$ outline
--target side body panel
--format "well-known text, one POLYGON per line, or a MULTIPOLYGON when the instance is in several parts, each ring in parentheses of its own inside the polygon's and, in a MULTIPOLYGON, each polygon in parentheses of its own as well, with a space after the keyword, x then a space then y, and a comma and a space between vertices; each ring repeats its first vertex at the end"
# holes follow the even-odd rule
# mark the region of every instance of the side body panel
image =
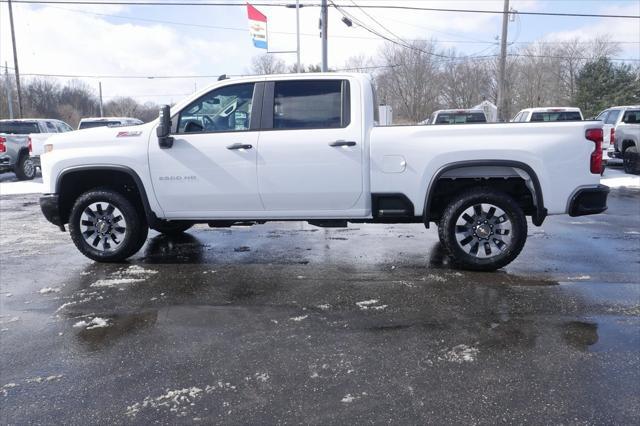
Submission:
POLYGON ((590 156, 595 144, 585 139, 585 129, 602 127, 601 122, 472 124, 461 126, 416 126, 374 127, 371 132, 371 192, 376 193, 404 193, 414 204, 416 217, 422 215, 427 191, 439 170, 451 164, 468 161, 495 160, 515 161, 529 165, 538 177, 544 197, 544 206, 550 214, 562 214, 566 212, 568 199, 577 188, 592 185, 599 185, 600 175, 590 174, 590 156))

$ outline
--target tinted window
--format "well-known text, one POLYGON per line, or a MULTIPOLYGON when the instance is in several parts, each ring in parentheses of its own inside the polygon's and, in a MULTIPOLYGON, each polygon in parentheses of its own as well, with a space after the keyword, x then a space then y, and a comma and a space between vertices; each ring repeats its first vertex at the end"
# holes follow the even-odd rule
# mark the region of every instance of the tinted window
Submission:
POLYGON ((575 111, 565 111, 561 112, 534 112, 530 120, 532 122, 542 122, 565 121, 581 121, 582 119, 579 112, 575 111))
POLYGON ((122 126, 122 123, 119 121, 99 120, 101 121, 87 121, 80 123, 79 128, 79 129, 83 129, 99 127, 115 127, 122 126))
POLYGON ((273 129, 334 128, 346 127, 349 123, 349 111, 344 111, 343 94, 343 87, 345 99, 348 99, 348 82, 339 80, 307 80, 303 81, 275 82, 273 120, 273 129))
POLYGON ((24 122, 12 121, 14 122, 8 121, 10 122, 0 122, 0 133, 17 134, 21 134, 40 133, 37 123, 24 122))
POLYGON ((63 122, 57 122, 56 125, 59 133, 60 132, 65 132, 72 131, 73 129, 65 123, 63 122))
POLYGON ((223 87, 210 92, 190 104, 180 112, 178 123, 178 133, 219 132, 223 132, 249 130, 254 86, 254 82, 223 87))
POLYGON ((486 118, 484 113, 440 113, 438 116, 435 124, 453 124, 476 123, 482 123, 486 122, 486 118))
POLYGON ((48 133, 57 133, 58 131, 58 130, 53 122, 47 121, 45 125, 46 125, 46 129, 48 133))
POLYGON ((621 113, 621 110, 617 109, 618 110, 611 110, 608 115, 603 121, 607 124, 612 124, 612 125, 616 124, 621 113))
POLYGON ((602 121, 606 120, 607 115, 609 112, 609 110, 604 110, 606 111, 602 111, 595 119, 595 120, 599 120, 602 121))
POLYGON ((624 123, 629 123, 631 124, 636 123, 640 123, 640 110, 629 110, 625 112, 625 113, 622 120, 624 123))

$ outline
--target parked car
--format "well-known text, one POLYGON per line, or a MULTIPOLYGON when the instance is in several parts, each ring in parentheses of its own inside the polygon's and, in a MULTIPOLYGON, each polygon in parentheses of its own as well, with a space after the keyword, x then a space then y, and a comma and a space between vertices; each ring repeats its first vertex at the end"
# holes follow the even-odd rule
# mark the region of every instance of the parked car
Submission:
POLYGON ((47 139, 54 134, 73 131, 73 128, 63 121, 55 119, 41 119, 35 118, 33 119, 6 119, 0 120, 0 133, 4 133, 14 135, 29 135, 31 142, 31 149, 30 153, 32 161, 36 167, 40 167, 40 156, 43 152, 44 145, 47 139))
POLYGON ((36 173, 36 166, 33 160, 30 156, 31 146, 31 141, 29 135, 18 135, 14 134, 0 133, 0 173, 10 172, 14 172, 19 180, 29 180, 34 178, 36 173))
POLYGON ((595 119, 603 122, 605 127, 603 127, 605 138, 605 145, 608 141, 607 148, 608 148, 606 157, 608 160, 619 161, 623 159, 623 152, 620 148, 616 149, 616 143, 615 145, 617 127, 620 125, 627 110, 636 110, 640 109, 640 106, 614 106, 599 113, 595 119))
POLYGON ((524 109, 517 113, 511 121, 514 122, 544 122, 567 121, 583 121, 583 116, 581 111, 579 108, 571 107, 546 107, 544 108, 532 108, 524 109))
POLYGON ((487 121, 485 113, 482 109, 448 109, 444 110, 440 110, 433 112, 429 119, 422 122, 419 124, 454 124, 477 123, 486 123, 487 121))
POLYGON ((85 118, 81 119, 79 123, 78 130, 79 130, 97 127, 115 127, 139 125, 144 123, 140 120, 135 118, 123 117, 93 117, 91 118, 85 118))
POLYGON ((367 75, 347 73, 322 73, 257 76, 222 80, 170 108, 163 106, 159 119, 141 126, 93 129, 53 136, 43 158, 44 194, 39 203, 46 218, 63 229, 68 223, 72 241, 85 256, 97 261, 120 261, 136 253, 144 244, 149 228, 169 235, 185 231, 195 223, 206 223, 216 228, 278 220, 303 220, 320 227, 346 227, 348 223, 436 223, 442 244, 458 267, 479 270, 495 270, 517 258, 527 238, 527 215, 539 227, 548 215, 588 215, 606 211, 608 187, 599 184, 602 167, 602 126, 600 122, 493 124, 454 126, 378 126, 373 84, 367 75))
POLYGON ((622 116, 621 122, 615 127, 615 141, 613 146, 609 149, 609 153, 614 157, 623 159, 623 165, 625 173, 640 174, 640 157, 639 153, 640 143, 640 108, 634 109, 627 108, 622 116))

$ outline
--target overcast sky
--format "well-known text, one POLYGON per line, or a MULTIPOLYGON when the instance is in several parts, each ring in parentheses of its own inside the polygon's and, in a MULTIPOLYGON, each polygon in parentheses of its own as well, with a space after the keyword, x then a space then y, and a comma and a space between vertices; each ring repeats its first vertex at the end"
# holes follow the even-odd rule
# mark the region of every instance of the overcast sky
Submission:
MULTIPOLYGON (((51 5, 13 4, 20 69, 27 79, 30 73, 85 75, 178 76, 241 74, 249 72, 251 57, 265 52, 253 47, 248 30, 246 7, 171 6, 51 5)), ((392 37, 391 33, 406 39, 437 39, 442 47, 452 47, 468 55, 496 54, 499 50, 497 41, 501 28, 501 15, 394 10, 365 9, 369 16, 359 9, 346 9, 367 25, 392 37)), ((534 40, 555 41, 578 36, 586 40, 597 35, 609 35, 612 40, 623 42, 619 58, 640 59, 640 24, 638 20, 624 19, 534 16, 519 15, 510 25, 508 41, 515 47, 534 40)), ((101 78, 105 97, 128 95, 141 101, 174 102, 216 80, 211 77, 176 79, 117 79, 101 78)), ((350 56, 374 54, 384 42, 362 28, 345 26, 338 11, 329 9, 329 67, 340 68, 350 56)), ((511 7, 520 11, 640 15, 640 0, 511 0, 511 7)), ((277 6, 257 6, 269 19, 269 50, 295 50, 295 10, 277 6)), ((321 61, 321 46, 318 31, 319 7, 301 8, 302 63, 317 64, 321 61)), ((354 0, 357 5, 386 4, 467 9, 502 10, 503 0, 354 0)), ((13 66, 7 4, 0 2, 0 64, 13 66)), ((295 54, 277 54, 290 65, 295 62, 295 54)), ((97 88, 97 78, 82 78, 97 88)), ((336 0, 337 4, 354 4, 349 0, 336 0)), ((256 4, 270 1, 256 0, 256 4)))

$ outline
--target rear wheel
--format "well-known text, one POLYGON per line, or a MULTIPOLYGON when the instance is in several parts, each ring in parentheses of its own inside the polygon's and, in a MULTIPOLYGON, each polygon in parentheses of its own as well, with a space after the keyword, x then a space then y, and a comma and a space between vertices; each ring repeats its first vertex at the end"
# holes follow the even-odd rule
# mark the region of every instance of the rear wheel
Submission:
POLYGON ((635 146, 627 148, 624 152, 623 157, 623 165, 625 173, 636 174, 640 174, 640 156, 638 152, 638 148, 635 146))
POLYGON ((194 223, 183 221, 166 221, 162 220, 152 226, 151 229, 166 235, 178 235, 183 233, 192 227, 194 223))
POLYGON ((461 194, 450 203, 445 210, 439 228, 439 238, 452 257, 455 264, 464 269, 487 271, 492 271, 500 268, 508 264, 516 258, 522 249, 526 240, 527 232, 526 218, 520 206, 509 195, 487 188, 476 188, 461 194))
POLYGON ((94 261, 109 262, 122 261, 137 252, 142 246, 146 240, 148 229, 145 219, 131 202, 118 192, 108 189, 97 189, 85 193, 77 199, 72 209, 69 221, 69 227, 72 240, 78 249, 86 256, 94 261))
POLYGON ((15 167, 15 174, 19 180, 30 180, 35 178, 36 172, 36 167, 34 162, 28 154, 22 154, 19 159, 15 167))

